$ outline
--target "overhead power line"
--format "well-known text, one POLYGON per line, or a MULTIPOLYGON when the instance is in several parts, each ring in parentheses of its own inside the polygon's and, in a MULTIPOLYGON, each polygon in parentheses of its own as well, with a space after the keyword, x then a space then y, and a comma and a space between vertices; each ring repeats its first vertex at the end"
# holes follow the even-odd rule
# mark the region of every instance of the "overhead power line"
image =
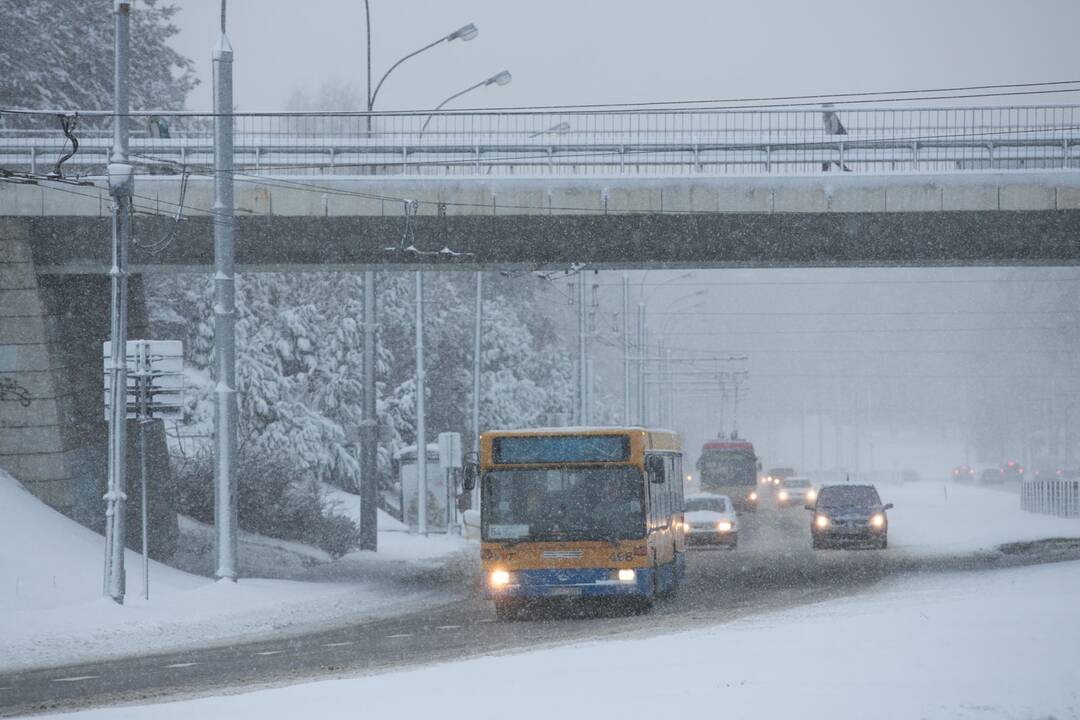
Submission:
MULTIPOLYGON (((234 117, 276 116, 281 117, 349 117, 418 115, 427 116, 435 114, 450 115, 486 113, 602 111, 615 112, 622 111, 680 109, 692 111, 715 109, 741 110, 780 107, 814 106, 826 103, 841 105, 895 101, 966 99, 1080 92, 1080 79, 1019 83, 1006 83, 928 88, 747 97, 631 102, 500 106, 463 108, 437 111, 422 109, 371 112, 354 110, 328 111, 249 112, 229 113, 234 117)), ((163 115, 212 117, 214 113, 155 109, 129 112, 127 117, 142 117, 163 115)), ((0 108, 0 114, 53 115, 70 111, 53 109, 10 108, 0 108)), ((106 110, 79 110, 84 117, 115 117, 116 113, 106 110)))

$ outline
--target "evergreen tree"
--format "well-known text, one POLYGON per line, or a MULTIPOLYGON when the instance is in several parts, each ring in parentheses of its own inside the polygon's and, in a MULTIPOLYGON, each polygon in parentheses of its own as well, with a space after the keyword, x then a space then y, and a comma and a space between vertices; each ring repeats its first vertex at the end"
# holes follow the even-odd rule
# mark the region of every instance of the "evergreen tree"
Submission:
MULTIPOLYGON (((111 109, 113 92, 114 37, 112 8, 114 0, 0 0, 0 107, 68 110, 111 109)), ((181 109, 188 94, 197 83, 192 61, 170 47, 167 41, 179 32, 172 21, 178 6, 154 0, 139 0, 133 4, 131 22, 130 98, 132 109, 181 109)), ((9 125, 16 121, 9 117, 5 121, 9 125)))

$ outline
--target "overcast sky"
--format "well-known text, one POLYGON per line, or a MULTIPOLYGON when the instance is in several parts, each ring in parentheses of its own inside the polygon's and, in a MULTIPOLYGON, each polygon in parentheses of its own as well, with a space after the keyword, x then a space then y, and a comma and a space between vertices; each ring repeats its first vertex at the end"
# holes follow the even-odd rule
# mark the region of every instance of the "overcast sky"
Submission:
MULTIPOLYGON (((476 40, 439 46, 403 65, 381 91, 377 109, 428 108, 451 94, 506 68, 514 74, 510 86, 491 86, 462 99, 456 107, 667 100, 893 89, 1073 79, 1080 73, 1080 45, 1075 40, 1080 21, 1080 2, 1073 0, 915 0, 898 1, 716 0, 548 0, 528 3, 517 0, 372 0, 375 81, 397 58, 471 21, 481 29, 476 40)), ((240 111, 281 110, 295 89, 316 89, 325 82, 352 84, 363 98, 365 63, 363 0, 230 0, 229 32, 236 54, 236 98, 240 111)), ((179 7, 177 48, 196 61, 202 83, 189 100, 191 109, 210 108, 210 57, 218 32, 219 0, 175 0, 179 7)))
MULTIPOLYGON (((940 0, 812 2, 805 0, 666 0, 553 0, 526 3, 519 0, 372 0, 375 80, 399 57, 472 21, 481 31, 475 41, 443 44, 404 64, 384 86, 376 110, 432 108, 447 96, 506 68, 515 76, 510 86, 483 88, 450 108, 676 100, 907 89, 1075 79, 1080 76, 1080 3, 1076 0, 940 0)), ((677 272, 657 271, 639 287, 651 308, 672 308, 672 315, 654 314, 649 325, 680 352, 688 348, 749 355, 752 385, 742 424, 774 464, 818 463, 816 431, 809 456, 790 422, 804 412, 834 415, 851 430, 856 396, 865 406, 863 420, 890 417, 889 408, 920 408, 922 431, 951 446, 940 457, 940 470, 967 457, 944 423, 967 419, 963 385, 949 378, 980 370, 972 334, 941 330, 1021 322, 1015 316, 985 317, 986 309, 1023 307, 1038 311, 1059 286, 1035 283, 1025 296, 1004 296, 1001 289, 1017 272, 1006 269, 951 269, 698 271, 691 282, 677 272), (902 381, 852 381, 856 376, 926 376, 902 381), (700 310, 679 298, 705 288, 700 310), (852 308, 882 315, 852 318, 835 312, 852 308), (796 279, 810 284, 778 284, 796 279)), ((239 111, 281 111, 296 90, 315 91, 324 83, 353 86, 357 99, 364 96, 365 60, 363 0, 230 0, 229 33, 236 55, 236 98, 239 111)), ((218 34, 219 0, 172 0, 182 6, 176 48, 196 61, 202 83, 188 101, 192 110, 210 109, 210 56, 218 34)), ((714 397, 682 397, 677 422, 692 448, 718 429, 714 397)), ((597 344, 612 403, 621 401, 621 368, 616 340, 613 349, 597 344)), ((593 278, 606 288, 600 305, 607 325, 620 306, 621 274, 612 272, 593 278)), ((1080 94, 982 100, 989 104, 1080 102, 1080 94)), ((1014 352, 1032 352, 1032 335, 1013 329, 1014 352)), ((841 441, 829 436, 826 463, 852 462, 833 457, 841 441)), ((877 461, 888 464, 886 434, 877 439, 877 461)), ((550 301, 559 304, 562 282, 552 284, 550 301)), ((875 439, 869 439, 865 456, 874 455, 875 439)))

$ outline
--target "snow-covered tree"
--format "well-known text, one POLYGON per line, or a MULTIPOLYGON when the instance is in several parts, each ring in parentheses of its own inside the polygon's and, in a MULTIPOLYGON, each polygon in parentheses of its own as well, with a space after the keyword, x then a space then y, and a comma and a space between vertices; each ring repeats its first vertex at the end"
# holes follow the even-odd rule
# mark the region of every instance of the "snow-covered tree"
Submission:
MULTIPOLYGON (((357 434, 363 397, 362 275, 343 273, 268 273, 241 276, 238 281, 237 366, 241 443, 291 458, 296 474, 354 489, 359 481, 357 434)), ((536 305, 528 283, 495 280, 488 285, 483 335, 482 420, 483 427, 537 425, 550 413, 567 411, 572 395, 571 364, 544 311, 536 305)), ((430 438, 442 431, 468 432, 472 404, 473 288, 471 274, 430 272, 425 275, 426 419, 430 438)), ((412 273, 378 273, 377 411, 382 432, 379 460, 381 483, 389 488, 391 454, 403 445, 415 442, 415 280, 412 273)), ((213 363, 212 285, 207 276, 168 276, 149 279, 151 315, 175 324, 162 333, 185 332, 190 363, 208 379, 213 363)), ((210 433, 212 393, 206 387, 191 394, 188 422, 210 433)))
MULTIPOLYGON (((0 106, 37 109, 109 109, 112 103, 114 50, 112 0, 0 0, 0 106)), ((167 42, 179 31, 171 21, 178 9, 176 5, 156 0, 140 0, 134 3, 131 18, 131 59, 130 63, 131 103, 133 109, 180 109, 197 82, 192 61, 171 48, 167 42)))

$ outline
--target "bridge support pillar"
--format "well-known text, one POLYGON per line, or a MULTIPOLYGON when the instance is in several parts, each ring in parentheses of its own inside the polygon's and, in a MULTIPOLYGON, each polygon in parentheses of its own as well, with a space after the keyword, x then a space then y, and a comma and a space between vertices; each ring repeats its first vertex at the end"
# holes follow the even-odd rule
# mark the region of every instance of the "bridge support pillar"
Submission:
MULTIPOLYGON (((108 434, 104 413, 102 346, 109 333, 109 277, 105 275, 37 275, 31 250, 29 220, 25 218, 0 219, 0 467, 50 506, 99 532, 103 527, 108 434)), ((168 556, 175 549, 177 522, 173 504, 173 488, 163 425, 157 422, 148 436, 150 478, 151 552, 156 557, 168 556)), ((141 276, 132 276, 130 290, 131 337, 147 336, 147 313, 141 276)), ((128 547, 139 548, 139 483, 129 485, 128 547)), ((130 443, 127 469, 133 478, 138 478, 138 444, 130 443)), ((137 438, 137 425, 132 420, 128 431, 137 438)))

